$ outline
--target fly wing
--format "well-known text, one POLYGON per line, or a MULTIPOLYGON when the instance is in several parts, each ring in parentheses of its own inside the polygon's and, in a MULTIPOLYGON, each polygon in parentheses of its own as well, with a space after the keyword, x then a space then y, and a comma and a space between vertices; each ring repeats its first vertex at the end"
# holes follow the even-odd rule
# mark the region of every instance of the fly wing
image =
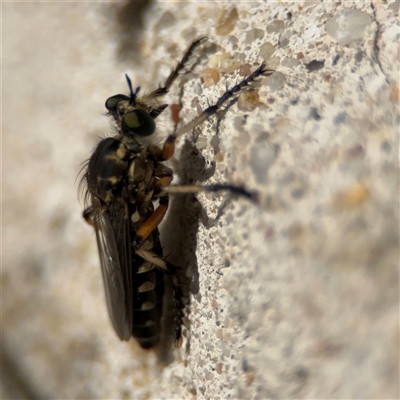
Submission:
POLYGON ((98 247, 105 290, 106 299, 109 315, 115 330, 121 340, 129 340, 132 333, 132 310, 133 306, 132 302, 131 275, 131 263, 132 259, 130 249, 130 234, 129 218, 125 218, 125 213, 123 207, 113 207, 94 219, 95 228, 98 247))

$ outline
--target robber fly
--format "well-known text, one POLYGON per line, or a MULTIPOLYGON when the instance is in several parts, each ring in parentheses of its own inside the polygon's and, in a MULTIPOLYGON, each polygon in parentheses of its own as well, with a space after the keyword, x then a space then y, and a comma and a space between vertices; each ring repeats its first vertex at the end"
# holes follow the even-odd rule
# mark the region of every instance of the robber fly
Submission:
POLYGON ((173 156, 177 138, 201 124, 215 113, 228 101, 233 99, 245 88, 258 77, 270 75, 272 70, 267 69, 264 63, 250 75, 225 93, 214 105, 210 106, 192 121, 167 137, 162 147, 149 143, 148 138, 156 132, 156 118, 169 106, 156 100, 166 94, 176 79, 184 70, 194 52, 208 38, 202 37, 193 42, 180 62, 171 73, 163 86, 139 98, 140 86, 133 90, 131 81, 126 74, 130 95, 117 94, 107 99, 105 106, 117 128, 117 135, 100 140, 93 154, 84 167, 85 172, 81 183, 86 186, 84 218, 95 228, 108 310, 114 329, 121 340, 129 340, 132 335, 143 348, 152 348, 159 342, 161 333, 162 310, 164 291, 164 274, 172 276, 173 295, 175 310, 175 345, 181 345, 181 326, 183 321, 185 301, 179 277, 179 268, 171 264, 163 257, 158 228, 168 209, 169 193, 193 193, 201 190, 216 191, 226 190, 254 199, 254 195, 241 188, 229 185, 192 186, 172 185, 173 171, 163 163, 173 156))

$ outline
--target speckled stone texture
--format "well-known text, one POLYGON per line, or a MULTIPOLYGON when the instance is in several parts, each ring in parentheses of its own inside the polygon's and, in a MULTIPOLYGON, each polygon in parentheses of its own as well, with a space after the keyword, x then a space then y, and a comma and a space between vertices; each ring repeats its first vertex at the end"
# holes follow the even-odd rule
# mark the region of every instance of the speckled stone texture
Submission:
MULTIPOLYGON (((2 3, 3 52, 2 295, 2 398, 114 398, 256 399, 279 398, 399 398, 399 164, 399 1, 264 2, 34 3, 2 3), (117 338, 108 319, 94 234, 81 218, 82 205, 78 201, 76 176, 100 137, 112 134, 103 103, 110 95, 127 92, 124 72, 143 90, 151 90, 164 80, 193 39, 205 34, 210 39, 195 70, 180 79, 166 99, 170 104, 182 102, 181 121, 187 122, 265 60, 277 72, 261 80, 235 104, 180 141, 174 166, 178 180, 207 183, 231 182, 260 192, 260 205, 214 193, 175 198, 162 229, 164 248, 172 262, 186 267, 191 281, 190 334, 181 349, 162 348, 157 352, 143 352, 135 342, 122 343, 117 338)), ((174 126, 169 110, 157 123, 161 142, 174 126)))

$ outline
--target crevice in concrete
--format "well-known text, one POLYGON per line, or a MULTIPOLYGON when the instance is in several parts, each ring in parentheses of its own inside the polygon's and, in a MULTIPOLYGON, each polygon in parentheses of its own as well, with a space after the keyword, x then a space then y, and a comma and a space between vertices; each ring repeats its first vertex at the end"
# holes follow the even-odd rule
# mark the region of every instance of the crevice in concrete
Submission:
POLYGON ((379 56, 380 50, 379 43, 380 35, 382 31, 382 24, 378 21, 374 4, 371 1, 371 8, 372 12, 373 20, 376 24, 376 28, 374 32, 373 42, 372 55, 374 60, 377 64, 381 72, 385 77, 386 82, 389 84, 390 82, 388 78, 388 76, 383 67, 379 56))

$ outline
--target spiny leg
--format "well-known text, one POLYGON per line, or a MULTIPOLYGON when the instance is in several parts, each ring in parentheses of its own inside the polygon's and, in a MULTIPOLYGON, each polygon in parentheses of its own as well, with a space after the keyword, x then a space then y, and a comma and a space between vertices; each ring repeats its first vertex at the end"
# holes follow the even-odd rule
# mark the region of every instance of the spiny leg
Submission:
POLYGON ((222 96, 214 105, 210 106, 192 121, 174 133, 169 135, 166 140, 160 158, 160 162, 168 159, 172 156, 174 152, 176 139, 201 124, 210 117, 216 114, 219 109, 227 102, 236 96, 237 94, 251 83, 261 76, 269 76, 275 71, 270 69, 266 68, 266 64, 264 61, 250 76, 242 80, 242 81, 225 92, 222 96))
POLYGON ((275 71, 270 69, 266 68, 266 64, 264 61, 250 76, 244 79, 239 83, 234 86, 230 89, 225 92, 214 105, 210 106, 205 110, 197 117, 192 121, 177 131, 174 136, 178 137, 182 135, 191 130, 202 123, 207 119, 215 114, 227 101, 231 99, 238 94, 251 83, 261 76, 269 76, 275 71))
POLYGON ((160 196, 159 202, 159 206, 152 213, 141 225, 137 231, 135 239, 133 243, 134 248, 136 252, 140 255, 138 252, 142 245, 152 232, 156 229, 163 219, 168 209, 168 205, 169 201, 168 195, 160 196))
MULTIPOLYGON (((173 134, 169 135, 164 143, 162 151, 159 157, 159 161, 164 161, 169 159, 174 154, 176 138, 180 136, 204 122, 208 118, 217 113, 222 106, 229 101, 228 106, 232 105, 232 100, 234 100, 236 95, 256 79, 261 76, 270 76, 274 71, 270 69, 266 68, 266 64, 264 61, 252 74, 230 89, 226 91, 220 99, 214 105, 210 106, 191 122, 173 134)), ((258 194, 254 192, 247 192, 244 188, 231 185, 214 184, 205 186, 199 185, 167 185, 162 189, 166 193, 196 193, 202 191, 216 192, 223 191, 227 191, 247 198, 255 202, 258 202, 258 194)))
POLYGON ((135 240, 133 245, 135 249, 139 249, 144 241, 148 238, 151 233, 156 229, 163 219, 168 209, 169 201, 168 194, 164 192, 164 188, 170 185, 173 178, 173 174, 171 169, 163 164, 159 164, 155 171, 155 176, 157 180, 154 186, 153 200, 159 199, 159 205, 145 221, 141 225, 137 231, 135 240))
POLYGON ((224 117, 231 107, 237 102, 238 98, 237 96, 236 98, 232 98, 225 106, 223 109, 217 111, 216 115, 217 119, 216 128, 216 135, 219 136, 220 130, 220 125, 224 117))
POLYGON ((168 104, 164 104, 160 106, 159 107, 154 109, 150 112, 150 116, 154 119, 156 119, 168 106, 168 104))
POLYGON ((193 54, 196 48, 205 42, 209 38, 205 37, 201 37, 192 43, 187 51, 179 63, 176 67, 170 74, 165 83, 164 86, 157 89, 152 92, 148 95, 149 98, 153 98, 162 96, 166 94, 176 79, 179 75, 179 74, 185 67, 190 58, 193 54))

